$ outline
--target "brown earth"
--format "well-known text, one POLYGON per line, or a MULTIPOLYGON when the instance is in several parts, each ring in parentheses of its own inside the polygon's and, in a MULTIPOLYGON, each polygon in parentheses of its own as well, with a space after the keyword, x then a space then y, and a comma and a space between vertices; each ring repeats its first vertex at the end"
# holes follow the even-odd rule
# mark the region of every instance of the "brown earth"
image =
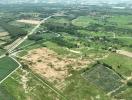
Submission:
POLYGON ((130 52, 123 50, 117 50, 117 53, 125 56, 130 57, 132 58, 132 52, 130 52))
POLYGON ((30 24, 37 25, 41 22, 37 20, 30 20, 20 19, 22 20, 17 20, 17 22, 25 23, 30 24))
POLYGON ((29 65, 32 70, 41 75, 50 81, 53 82, 59 83, 64 81, 66 77, 67 77, 72 74, 69 73, 70 70, 78 70, 87 66, 90 62, 91 61, 86 60, 82 59, 84 60, 78 58, 76 59, 67 58, 63 58, 58 55, 53 51, 46 48, 38 48, 40 49, 35 49, 31 51, 24 57, 23 58, 28 65, 29 65))
POLYGON ((6 36, 10 34, 7 32, 0 32, 0 37, 6 36))

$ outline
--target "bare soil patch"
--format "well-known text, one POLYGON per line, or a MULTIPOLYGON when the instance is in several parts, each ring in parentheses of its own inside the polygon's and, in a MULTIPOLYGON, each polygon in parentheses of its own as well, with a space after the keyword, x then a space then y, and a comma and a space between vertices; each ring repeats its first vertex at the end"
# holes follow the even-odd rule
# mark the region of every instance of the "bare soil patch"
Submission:
POLYGON ((40 49, 35 49, 31 51, 24 57, 23 58, 25 62, 23 63, 27 63, 30 67, 33 70, 37 73, 48 79, 49 81, 58 83, 59 81, 59 83, 64 81, 66 77, 68 77, 70 75, 69 70, 78 70, 87 66, 90 62, 90 61, 83 59, 79 59, 63 58, 58 55, 53 51, 46 48, 38 48, 40 49))
POLYGON ((30 24, 36 25, 40 23, 40 21, 36 20, 30 20, 20 19, 22 20, 17 20, 17 22, 25 23, 30 24))
POLYGON ((132 57, 132 52, 130 52, 123 50, 117 50, 117 53, 125 56, 132 57))
POLYGON ((0 32, 0 37, 6 36, 10 34, 7 32, 0 32))

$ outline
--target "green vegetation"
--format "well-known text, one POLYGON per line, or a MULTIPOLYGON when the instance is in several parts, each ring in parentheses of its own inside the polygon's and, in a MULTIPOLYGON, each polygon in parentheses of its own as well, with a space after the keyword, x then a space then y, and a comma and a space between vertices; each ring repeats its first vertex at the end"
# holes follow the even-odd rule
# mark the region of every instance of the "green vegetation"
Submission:
MULTIPOLYGON (((42 100, 44 99, 49 100, 53 100, 55 98, 61 100, 61 96, 60 98, 59 95, 58 95, 51 89, 45 84, 41 81, 29 71, 27 71, 23 69, 18 69, 15 73, 8 78, 4 83, 2 83, 1 87, 7 91, 11 98, 12 97, 14 98, 12 99, 10 98, 9 100, 28 100, 29 98, 33 100, 42 100), (26 78, 25 83, 23 77, 25 77, 26 78), (23 86, 25 85, 26 87, 23 86)), ((0 99, 3 98, 5 98, 4 95, 7 95, 3 93, 2 97, 0 99)), ((1 89, 0 92, 1 94, 1 89)))
MULTIPOLYGON (((0 86, 0 100, 40 100, 59 100, 63 99, 54 91, 54 89, 69 100, 107 100, 118 99, 131 100, 132 96, 131 95, 132 90, 131 87, 132 81, 130 80, 127 81, 127 78, 131 76, 132 68, 132 58, 125 56, 117 54, 116 50, 121 50, 132 51, 132 20, 131 22, 132 13, 130 9, 116 9, 110 8, 111 4, 107 7, 102 5, 102 6, 89 5, 85 6, 70 5, 46 4, 45 5, 41 4, 36 5, 34 4, 29 5, 26 4, 22 5, 8 5, 8 7, 5 5, 0 5, 0 32, 7 32, 5 36, 0 36, 0 55, 6 52, 5 48, 9 45, 16 39, 25 36, 34 26, 26 24, 17 22, 16 20, 21 19, 31 19, 40 20, 47 16, 54 15, 44 23, 31 35, 29 35, 27 40, 26 40, 15 49, 14 52, 20 52, 16 55, 23 64, 22 68, 24 69, 20 68, 5 80, 0 86), (28 54, 29 51, 38 48, 44 48, 42 47, 52 50, 57 53, 59 57, 57 59, 61 60, 65 59, 65 63, 72 62, 72 60, 78 60, 81 62, 77 63, 80 68, 75 68, 78 66, 73 64, 68 65, 61 69, 53 69, 53 64, 51 70, 65 71, 67 74, 64 79, 60 83, 55 81, 51 82, 46 78, 43 78, 44 74, 41 76, 31 70, 23 68, 30 68, 25 64, 26 62, 21 61, 22 57, 28 54), (86 62, 89 64, 82 67, 81 63, 85 63, 86 62), (94 66, 92 65, 96 62, 99 62, 94 66)), ((9 57, 5 57, 0 59, 0 81, 12 72, 12 71, 18 67, 18 64, 14 60, 9 57)), ((37 63, 42 63, 43 56, 37 63)), ((28 62, 31 66, 36 63, 28 62)))
POLYGON ((121 82, 122 78, 112 69, 110 68, 112 67, 108 67, 104 65, 100 64, 97 64, 95 65, 90 69, 83 74, 84 78, 90 82, 96 85, 107 93, 112 91, 120 87, 123 83, 121 82))
POLYGON ((82 71, 77 72, 73 71, 75 72, 71 74, 73 74, 72 76, 67 78, 65 82, 67 85, 63 92, 65 95, 67 97, 71 100, 80 100, 84 99, 85 100, 86 98, 90 100, 91 100, 91 98, 95 99, 100 98, 102 100, 109 100, 111 99, 107 96, 106 96, 105 92, 104 92, 93 84, 91 84, 91 82, 84 79, 82 75, 81 77, 82 71))
POLYGON ((114 69, 122 75, 129 76, 131 75, 132 70, 131 65, 132 67, 132 58, 130 58, 126 56, 121 55, 113 53, 109 55, 106 59, 102 60, 103 62, 108 64, 108 65, 112 66, 113 70, 114 69))
POLYGON ((11 37, 11 38, 15 38, 15 39, 19 37, 27 34, 27 32, 20 28, 16 26, 10 25, 7 23, 3 21, 0 21, 0 26, 8 32, 10 33, 11 37))
POLYGON ((8 75, 19 66, 14 60, 9 57, 3 57, 5 58, 1 58, 0 61, 0 70, 1 68, 0 73, 0 80, 4 79, 7 75, 8 75))
POLYGON ((80 16, 76 19, 75 19, 72 21, 73 25, 84 27, 86 27, 92 23, 93 23, 97 22, 91 17, 93 16, 89 17, 91 16, 80 16))
POLYGON ((132 28, 132 24, 131 19, 132 16, 130 15, 124 16, 126 15, 119 15, 121 16, 117 15, 119 16, 114 16, 109 19, 108 18, 109 23, 117 24, 119 28, 120 27, 123 27, 124 29, 124 27, 128 28, 132 28))

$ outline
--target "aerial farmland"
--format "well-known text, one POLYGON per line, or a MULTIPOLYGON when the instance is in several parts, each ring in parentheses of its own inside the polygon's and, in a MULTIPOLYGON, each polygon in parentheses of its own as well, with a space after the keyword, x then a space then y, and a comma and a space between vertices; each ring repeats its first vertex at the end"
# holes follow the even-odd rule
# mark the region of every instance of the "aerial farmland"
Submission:
POLYGON ((102 6, 98 5, 80 4, 66 4, 66 5, 58 3, 37 3, 32 4, 26 3, 24 4, 0 4, 0 73, 0 100, 131 100, 132 98, 132 29, 132 20, 131 22, 132 14, 131 9, 127 5, 126 9, 121 9, 113 8, 113 6, 118 6, 115 4, 102 4, 102 6))

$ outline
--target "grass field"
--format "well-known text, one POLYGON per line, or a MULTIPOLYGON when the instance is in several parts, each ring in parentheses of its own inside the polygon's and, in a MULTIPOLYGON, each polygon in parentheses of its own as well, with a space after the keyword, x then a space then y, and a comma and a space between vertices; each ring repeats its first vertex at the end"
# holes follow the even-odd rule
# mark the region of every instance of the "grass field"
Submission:
POLYGON ((6 77, 8 75, 15 69, 19 66, 14 60, 8 57, 3 57, 5 58, 1 58, 0 61, 0 81, 6 77))
POLYGON ((0 55, 4 54, 6 51, 2 49, 0 49, 0 55))
POLYGON ((97 21, 93 20, 90 16, 82 16, 78 17, 77 19, 75 19, 72 21, 73 25, 78 26, 86 27, 91 23, 95 23, 97 21))
POLYGON ((4 86, 0 86, 0 100, 14 100, 14 97, 9 94, 7 90, 6 90, 4 86))
POLYGON ((69 24, 70 21, 68 19, 62 18, 52 18, 47 21, 49 22, 56 23, 65 24, 63 23, 69 24))
POLYGON ((114 23, 118 25, 118 27, 121 27, 132 28, 132 21, 131 20, 132 16, 131 15, 127 15, 127 16, 122 15, 120 16, 114 16, 109 19, 108 18, 108 22, 110 22, 114 23))
POLYGON ((102 60, 104 63, 108 63, 107 64, 112 66, 115 70, 121 74, 126 76, 130 76, 132 71, 132 58, 131 58, 121 55, 113 53, 109 55, 106 59, 102 60))
POLYGON ((67 78, 65 81, 66 87, 63 89, 62 89, 65 96, 69 98, 69 100, 110 100, 110 97, 107 96, 104 91, 103 91, 93 84, 90 83, 90 81, 85 80, 81 75, 82 72, 81 71, 75 72, 77 71, 73 71, 72 76, 67 78))
POLYGON ((32 29, 35 25, 25 24, 27 23, 21 23, 16 21, 12 21, 8 23, 11 25, 16 26, 23 29, 27 31, 31 31, 32 29))
POLYGON ((85 36, 101 36, 99 37, 104 36, 108 36, 113 37, 113 33, 100 32, 93 32, 86 30, 78 30, 79 33, 85 36))
POLYGON ((4 82, 3 82, 1 86, 2 90, 0 90, 1 95, 0 100, 62 100, 64 99, 60 99, 62 98, 52 90, 45 84, 36 77, 35 77, 33 73, 27 70, 19 69, 14 73, 4 82), (6 97, 10 97, 9 99, 6 97), (4 94, 7 93, 9 94, 4 94), (2 98, 4 99, 1 99, 2 98))

